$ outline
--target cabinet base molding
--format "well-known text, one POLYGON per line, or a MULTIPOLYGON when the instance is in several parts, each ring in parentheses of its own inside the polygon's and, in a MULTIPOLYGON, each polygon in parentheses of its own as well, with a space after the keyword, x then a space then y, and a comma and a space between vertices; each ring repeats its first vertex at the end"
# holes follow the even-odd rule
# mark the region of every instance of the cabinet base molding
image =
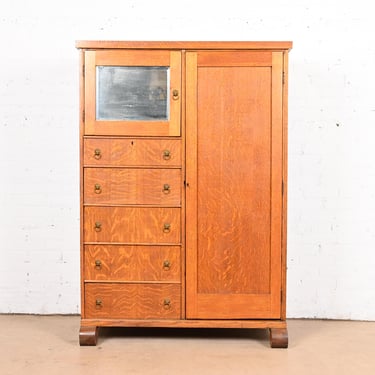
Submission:
POLYGON ((288 348, 288 340, 287 323, 283 320, 189 320, 156 320, 150 319, 146 320, 108 319, 99 320, 87 319, 82 319, 80 331, 80 346, 87 345, 95 346, 97 341, 99 327, 150 327, 169 328, 228 328, 251 329, 269 329, 270 335, 270 344, 272 348, 288 348))

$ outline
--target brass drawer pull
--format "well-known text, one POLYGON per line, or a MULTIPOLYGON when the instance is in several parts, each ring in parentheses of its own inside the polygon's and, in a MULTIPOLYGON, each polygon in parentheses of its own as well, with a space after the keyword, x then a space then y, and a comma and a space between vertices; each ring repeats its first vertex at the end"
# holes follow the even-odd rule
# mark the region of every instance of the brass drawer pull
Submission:
POLYGON ((165 223, 163 227, 163 232, 165 233, 169 233, 171 228, 171 225, 169 223, 165 223))
POLYGON ((103 304, 101 299, 96 299, 95 303, 96 305, 96 307, 102 307, 103 304))
POLYGON ((166 160, 170 160, 171 158, 171 154, 169 150, 164 150, 163 153, 163 159, 166 160))
POLYGON ((163 263, 163 270, 165 271, 169 271, 171 266, 171 264, 169 260, 165 260, 163 263))
POLYGON ((95 184, 95 193, 97 194, 101 194, 102 191, 101 186, 100 184, 95 184))
POLYGON ((178 100, 179 98, 179 91, 176 89, 175 88, 172 92, 173 98, 173 100, 178 100))
POLYGON ((96 232, 100 232, 102 228, 102 226, 101 222, 95 222, 95 227, 94 227, 96 232))
POLYGON ((95 149, 94 154, 94 158, 98 160, 102 157, 101 150, 99 149, 95 149))
POLYGON ((100 260, 95 260, 95 269, 100 270, 102 266, 102 264, 100 260))
POLYGON ((163 186, 163 190, 164 194, 169 194, 170 192, 170 185, 168 184, 164 184, 163 186))
POLYGON ((167 299, 164 299, 163 303, 164 309, 168 310, 169 309, 171 308, 171 303, 170 299, 166 298, 167 299))

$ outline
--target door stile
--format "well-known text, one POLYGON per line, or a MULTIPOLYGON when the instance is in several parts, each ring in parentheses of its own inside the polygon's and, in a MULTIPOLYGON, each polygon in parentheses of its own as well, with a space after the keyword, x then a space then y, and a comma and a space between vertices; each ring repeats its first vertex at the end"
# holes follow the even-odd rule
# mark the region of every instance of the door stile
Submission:
POLYGON ((186 52, 186 103, 189 103, 189 108, 186 112, 186 317, 189 318, 195 316, 197 312, 197 303, 196 299, 197 291, 197 214, 197 107, 197 53, 193 52, 186 52))

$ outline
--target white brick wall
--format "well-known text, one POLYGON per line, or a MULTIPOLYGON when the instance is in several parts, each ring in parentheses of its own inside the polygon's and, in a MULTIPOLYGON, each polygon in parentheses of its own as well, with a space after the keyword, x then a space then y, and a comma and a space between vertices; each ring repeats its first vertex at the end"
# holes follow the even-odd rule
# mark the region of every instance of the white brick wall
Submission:
POLYGON ((171 1, 80 1, 75 3, 19 0, 0 2, 0 247, 1 262, 0 281, 0 313, 79 313, 79 303, 78 88, 78 54, 74 47, 75 39, 168 40, 293 40, 294 47, 290 54, 289 161, 288 316, 375 320, 375 131, 375 30, 369 1, 280 0, 215 2, 193 0, 171 1))

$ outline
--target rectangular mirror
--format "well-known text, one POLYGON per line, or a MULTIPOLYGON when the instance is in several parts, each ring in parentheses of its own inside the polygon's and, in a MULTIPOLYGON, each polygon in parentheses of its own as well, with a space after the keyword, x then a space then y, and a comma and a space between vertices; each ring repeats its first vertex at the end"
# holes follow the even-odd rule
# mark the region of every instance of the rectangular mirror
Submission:
POLYGON ((122 120, 137 121, 169 121, 169 108, 170 76, 169 67, 129 66, 96 66, 96 120, 109 120, 118 121, 122 120))

